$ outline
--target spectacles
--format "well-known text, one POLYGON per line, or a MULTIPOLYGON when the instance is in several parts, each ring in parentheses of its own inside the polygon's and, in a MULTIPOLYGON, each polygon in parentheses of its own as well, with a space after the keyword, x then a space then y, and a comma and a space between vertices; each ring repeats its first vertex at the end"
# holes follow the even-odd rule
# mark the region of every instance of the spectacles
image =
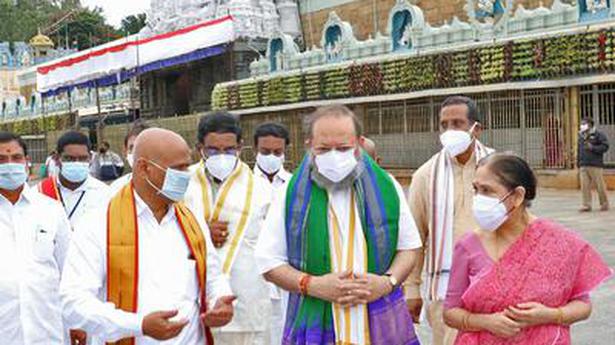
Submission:
POLYGON ((233 148, 222 150, 211 148, 208 149, 204 149, 202 153, 206 157, 210 157, 223 154, 232 155, 237 155, 239 149, 233 148))

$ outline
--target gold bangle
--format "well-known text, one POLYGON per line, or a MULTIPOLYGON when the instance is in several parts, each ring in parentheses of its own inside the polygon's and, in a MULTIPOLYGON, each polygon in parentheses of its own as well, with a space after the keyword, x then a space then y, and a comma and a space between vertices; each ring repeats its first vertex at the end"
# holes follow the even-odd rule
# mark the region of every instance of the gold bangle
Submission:
POLYGON ((468 322, 468 321, 470 314, 468 313, 464 315, 462 319, 462 331, 466 331, 469 329, 468 322))
POLYGON ((565 317, 563 309, 560 307, 558 308, 557 309, 558 313, 557 322, 558 325, 564 325, 565 317))

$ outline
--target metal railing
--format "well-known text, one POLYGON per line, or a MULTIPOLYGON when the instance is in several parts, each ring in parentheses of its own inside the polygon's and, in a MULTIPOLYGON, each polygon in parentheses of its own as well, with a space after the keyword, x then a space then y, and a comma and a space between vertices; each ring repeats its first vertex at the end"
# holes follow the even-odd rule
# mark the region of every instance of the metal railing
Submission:
MULTIPOLYGON (((517 90, 476 94, 472 95, 484 117, 484 130, 480 140, 499 151, 513 151, 526 159, 536 169, 561 169, 574 167, 574 149, 570 133, 576 133, 576 129, 570 129, 571 111, 565 90, 559 89, 517 90)), ((366 105, 359 104, 352 107, 364 124, 366 134, 376 142, 385 167, 390 168, 416 169, 440 150, 439 135, 439 110, 444 97, 427 97, 397 102, 385 102, 366 105)), ((305 137, 303 129, 303 119, 312 109, 301 109, 275 113, 265 113, 241 116, 244 146, 241 157, 248 163, 254 162, 253 135, 256 126, 266 121, 276 121, 284 123, 289 129, 292 140, 286 155, 291 169, 299 162, 305 151, 305 137)), ((148 119, 152 124, 179 132, 191 145, 196 144, 197 124, 201 114, 193 116, 148 119)), ((105 139, 110 141, 114 150, 121 151, 124 136, 129 124, 105 127, 105 139)), ((615 88, 598 89, 598 104, 604 103, 603 110, 615 102, 615 88)), ((598 112, 605 123, 609 121, 613 130, 609 135, 615 134, 615 110, 598 112)), ((587 90, 582 90, 581 113, 587 108, 587 90)))
MULTIPOLYGON (((549 89, 545 90, 517 90, 473 95, 483 116, 484 129, 480 141, 500 151, 512 151, 523 157, 535 168, 548 169, 561 169, 572 165, 573 153, 564 134, 565 121, 564 96, 562 89, 549 89)), ((381 103, 367 106, 366 133, 380 145, 379 152, 385 166, 416 169, 440 149, 439 138, 439 107, 444 98, 430 97, 398 103, 381 103)))
POLYGON ((36 164, 40 164, 45 163, 46 158, 49 154, 46 136, 44 133, 40 135, 26 135, 22 137, 28 149, 28 154, 30 158, 32 163, 36 164))

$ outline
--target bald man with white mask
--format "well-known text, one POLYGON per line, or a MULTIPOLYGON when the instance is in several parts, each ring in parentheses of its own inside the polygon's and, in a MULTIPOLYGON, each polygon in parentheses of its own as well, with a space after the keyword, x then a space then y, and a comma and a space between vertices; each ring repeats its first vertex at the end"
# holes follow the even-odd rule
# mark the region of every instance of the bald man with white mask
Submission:
POLYGON ((213 343, 209 327, 221 327, 232 320, 234 298, 227 280, 222 276, 219 262, 209 236, 207 225, 196 217, 179 201, 183 198, 189 181, 190 150, 186 142, 176 133, 162 129, 150 129, 141 133, 136 140, 134 154, 134 172, 131 182, 121 189, 105 207, 84 217, 76 226, 78 235, 70 248, 60 289, 63 303, 63 315, 69 327, 85 330, 93 339, 92 344, 101 345, 111 341, 119 345, 130 344, 200 345, 213 343))

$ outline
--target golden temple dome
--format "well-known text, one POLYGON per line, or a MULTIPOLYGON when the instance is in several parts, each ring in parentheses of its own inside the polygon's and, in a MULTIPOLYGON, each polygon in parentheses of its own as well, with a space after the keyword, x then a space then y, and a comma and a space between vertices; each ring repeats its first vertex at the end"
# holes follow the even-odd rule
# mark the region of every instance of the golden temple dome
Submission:
POLYGON ((32 47, 39 48, 53 48, 54 44, 52 40, 47 36, 42 34, 39 29, 38 34, 31 38, 29 42, 29 43, 32 47))

